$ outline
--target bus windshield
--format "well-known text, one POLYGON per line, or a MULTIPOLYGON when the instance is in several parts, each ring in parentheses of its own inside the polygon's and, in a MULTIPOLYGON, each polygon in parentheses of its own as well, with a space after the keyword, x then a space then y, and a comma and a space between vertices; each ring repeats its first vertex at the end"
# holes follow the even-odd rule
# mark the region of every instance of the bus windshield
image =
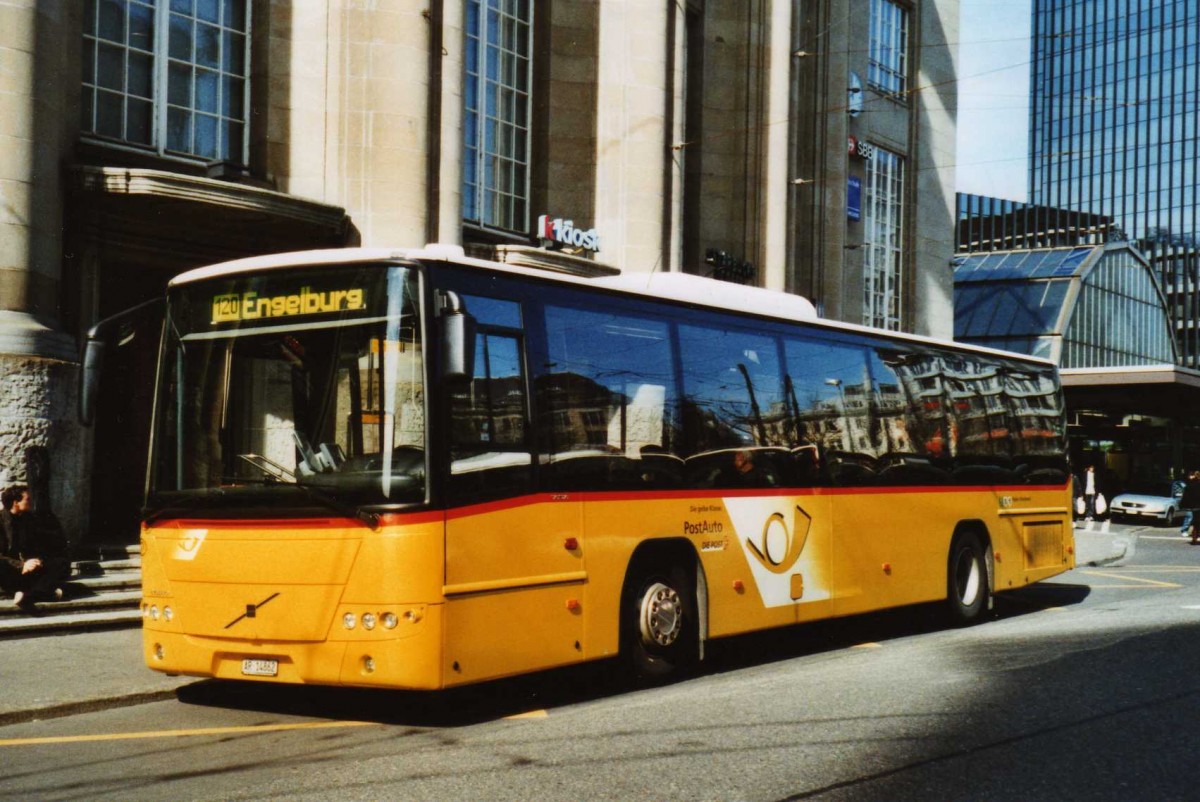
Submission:
POLYGON ((373 264, 279 270, 230 275, 184 284, 170 291, 160 369, 147 504, 148 515, 260 509, 262 515, 278 515, 281 510, 317 508, 353 516, 369 506, 420 503, 426 499, 424 359, 418 271, 408 267, 373 264))

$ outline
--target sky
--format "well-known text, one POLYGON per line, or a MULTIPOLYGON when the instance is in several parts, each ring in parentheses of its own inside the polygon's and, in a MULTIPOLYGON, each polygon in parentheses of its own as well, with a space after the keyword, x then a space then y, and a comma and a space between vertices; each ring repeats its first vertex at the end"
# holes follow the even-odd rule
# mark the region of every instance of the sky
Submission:
POLYGON ((1021 201, 1028 200, 1028 148, 1031 0, 960 0, 958 125, 956 191, 1021 201))

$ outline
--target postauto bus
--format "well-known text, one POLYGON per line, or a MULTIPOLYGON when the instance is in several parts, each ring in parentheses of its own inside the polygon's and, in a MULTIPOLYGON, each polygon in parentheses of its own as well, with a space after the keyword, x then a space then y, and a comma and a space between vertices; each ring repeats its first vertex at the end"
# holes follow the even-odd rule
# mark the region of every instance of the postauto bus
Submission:
MULTIPOLYGON (((435 689, 617 655, 642 678, 663 678, 700 660, 710 639, 902 605, 941 601, 951 622, 971 623, 986 615, 992 597, 1074 567, 1062 397, 1054 366, 1039 359, 822 320, 800 297, 678 274, 583 276, 472 259, 453 246, 419 250, 332 250, 253 258, 192 270, 171 281, 166 295, 141 540, 145 662, 171 674, 297 683, 435 689)), ((114 326, 95 326, 85 356, 83 399, 89 410, 103 350, 114 326)))

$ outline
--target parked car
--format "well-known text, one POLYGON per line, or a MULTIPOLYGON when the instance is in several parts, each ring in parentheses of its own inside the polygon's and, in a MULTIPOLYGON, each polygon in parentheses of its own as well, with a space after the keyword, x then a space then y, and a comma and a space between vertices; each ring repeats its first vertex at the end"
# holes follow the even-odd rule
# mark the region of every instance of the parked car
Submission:
POLYGON ((1114 520, 1123 519, 1146 519, 1171 525, 1182 515, 1179 504, 1183 489, 1183 484, 1179 482, 1157 481, 1158 482, 1132 483, 1127 490, 1114 498, 1109 506, 1111 516, 1114 520))

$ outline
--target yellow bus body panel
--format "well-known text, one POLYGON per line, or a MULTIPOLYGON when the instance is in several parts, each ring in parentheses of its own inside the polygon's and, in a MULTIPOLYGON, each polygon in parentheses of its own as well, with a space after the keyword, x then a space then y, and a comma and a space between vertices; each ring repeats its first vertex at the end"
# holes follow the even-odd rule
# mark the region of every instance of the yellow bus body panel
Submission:
POLYGON ((188 675, 243 679, 243 659, 275 659, 280 666, 275 681, 429 688, 442 688, 440 657, 442 647, 441 596, 444 555, 444 520, 440 514, 422 516, 420 522, 373 531, 364 526, 343 526, 323 521, 213 523, 198 522, 145 528, 142 535, 143 639, 147 664, 156 670, 188 675), (384 616, 390 613, 398 623, 393 629, 383 626, 384 616), (376 619, 369 631, 362 622, 368 613, 376 619), (356 627, 348 630, 342 623, 353 614, 356 627), (366 658, 371 658, 372 672, 364 669, 366 658))
POLYGON ((663 540, 685 545, 695 557, 706 639, 890 607, 946 599, 950 540, 961 525, 983 532, 990 547, 993 591, 1013 590, 1075 567, 1068 489, 1015 487, 817 488, 801 491, 634 494, 547 494, 442 513, 394 516, 379 530, 321 522, 171 525, 146 528, 143 534, 144 607, 159 614, 145 619, 144 640, 147 665, 169 673, 243 679, 243 660, 276 660, 279 671, 272 681, 434 689, 612 656, 619 650, 621 592, 634 551, 663 540), (389 630, 381 622, 388 612, 399 622, 389 630), (376 619, 370 631, 362 623, 368 613, 376 619))

